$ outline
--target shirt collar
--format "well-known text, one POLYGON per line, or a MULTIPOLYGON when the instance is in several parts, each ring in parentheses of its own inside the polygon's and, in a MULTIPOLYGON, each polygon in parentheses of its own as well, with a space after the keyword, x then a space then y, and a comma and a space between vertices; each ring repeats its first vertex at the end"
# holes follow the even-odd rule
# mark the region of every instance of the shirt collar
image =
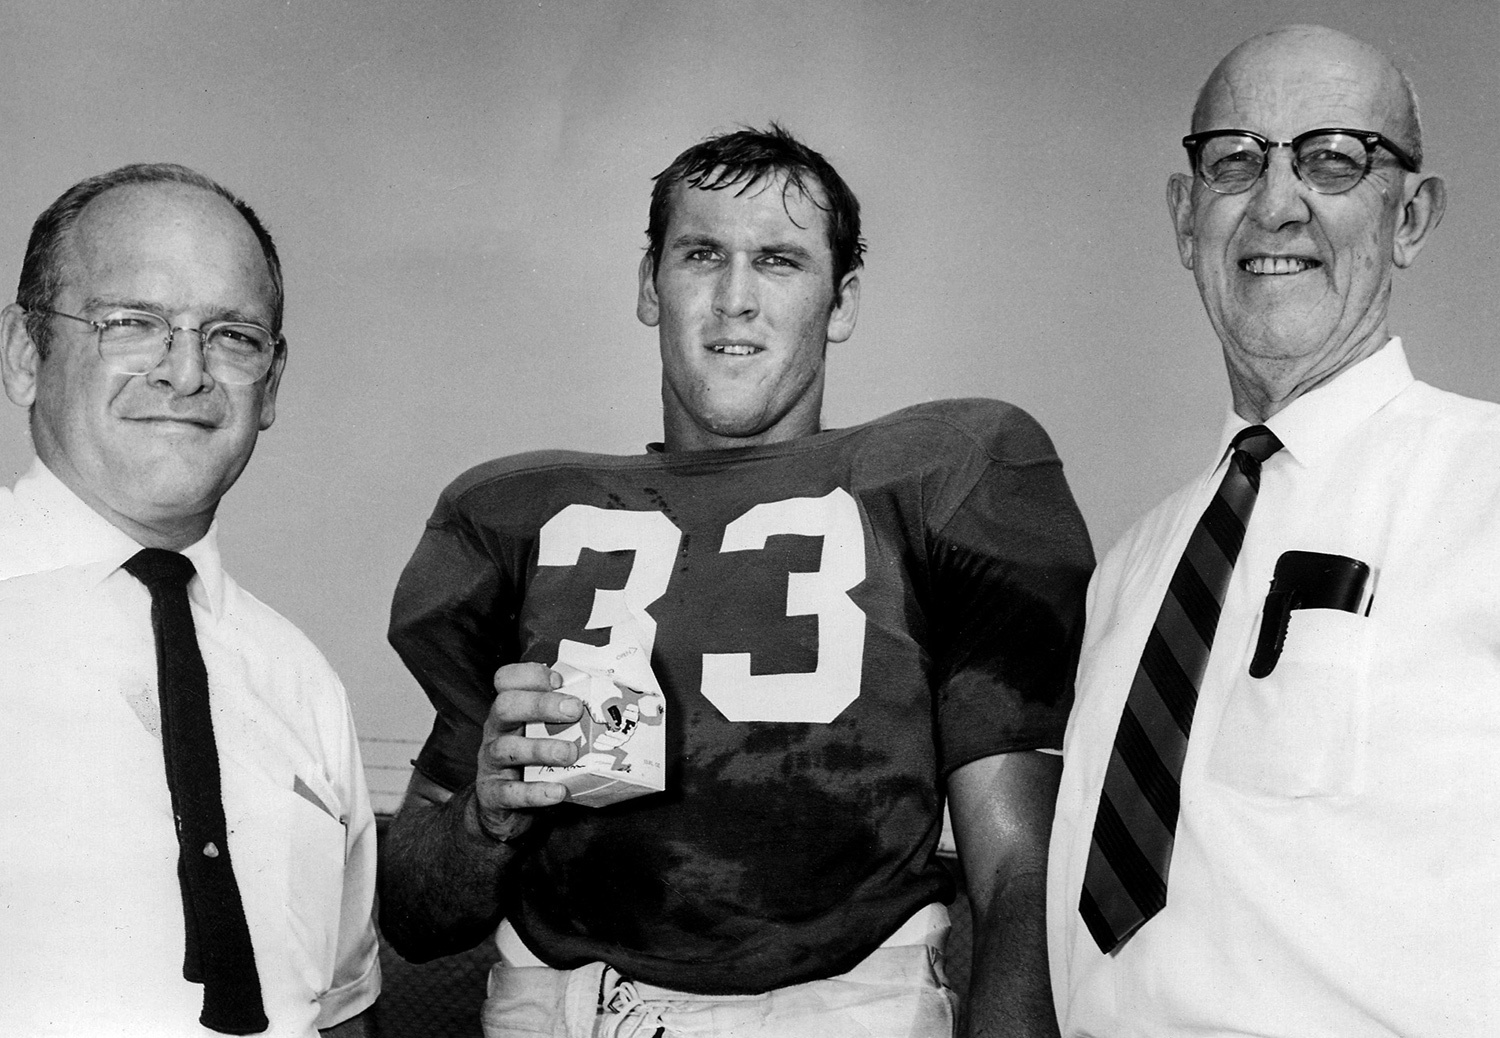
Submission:
MULTIPOLYGON (((96 512, 36 458, 28 472, 18 479, 13 490, 16 502, 20 507, 18 542, 26 546, 21 550, 22 572, 38 572, 72 566, 89 566, 100 563, 99 576, 103 580, 143 547, 136 541, 96 512)), ((181 550, 194 564, 198 576, 189 586, 189 597, 218 618, 223 608, 224 576, 217 540, 217 521, 213 522, 203 538, 181 550)))
MULTIPOLYGON (((1414 382, 1401 339, 1394 336, 1376 353, 1340 373, 1332 380, 1297 398, 1264 423, 1283 442, 1285 454, 1305 467, 1313 467, 1333 453, 1354 429, 1414 382)), ((1218 458, 1221 463, 1235 434, 1250 424, 1231 410, 1221 432, 1218 458)))

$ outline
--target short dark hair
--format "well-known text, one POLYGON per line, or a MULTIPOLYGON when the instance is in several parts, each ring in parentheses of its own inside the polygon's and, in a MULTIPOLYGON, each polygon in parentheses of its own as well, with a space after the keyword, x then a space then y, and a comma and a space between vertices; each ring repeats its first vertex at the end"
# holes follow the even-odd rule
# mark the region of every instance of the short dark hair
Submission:
POLYGON ((845 274, 862 266, 865 245, 860 235, 860 209, 858 199, 828 161, 774 121, 764 131, 750 128, 713 136, 685 150, 671 164, 655 176, 649 211, 647 249, 654 275, 662 255, 672 192, 679 183, 699 190, 719 190, 739 186, 737 194, 778 175, 784 176, 783 194, 794 188, 827 215, 828 237, 833 259, 833 287, 837 293, 845 274))
POLYGON ((227 200, 246 221, 259 242, 272 281, 272 331, 279 335, 284 311, 284 285, 280 260, 272 236, 252 208, 236 195, 212 179, 185 166, 167 163, 136 163, 85 179, 70 187, 38 217, 32 228, 17 289, 17 304, 27 311, 27 329, 40 354, 45 358, 51 338, 46 314, 39 311, 52 309, 63 282, 63 247, 67 234, 89 203, 111 189, 135 184, 182 183, 211 192, 227 200))

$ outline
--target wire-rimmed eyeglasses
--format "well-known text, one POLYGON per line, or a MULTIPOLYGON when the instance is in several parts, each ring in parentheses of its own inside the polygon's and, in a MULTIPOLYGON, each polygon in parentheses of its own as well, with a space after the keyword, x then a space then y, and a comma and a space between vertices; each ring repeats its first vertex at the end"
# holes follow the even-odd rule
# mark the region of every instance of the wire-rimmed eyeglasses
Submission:
POLYGON ((143 375, 156 368, 170 351, 175 335, 181 331, 198 335, 202 348, 205 368, 215 380, 229 384, 246 385, 256 383, 269 371, 281 340, 280 336, 260 324, 241 321, 212 321, 196 329, 174 326, 165 318, 152 312, 129 309, 113 309, 97 320, 45 308, 30 308, 27 312, 42 313, 86 324, 96 330, 96 347, 101 358, 122 374, 143 375))

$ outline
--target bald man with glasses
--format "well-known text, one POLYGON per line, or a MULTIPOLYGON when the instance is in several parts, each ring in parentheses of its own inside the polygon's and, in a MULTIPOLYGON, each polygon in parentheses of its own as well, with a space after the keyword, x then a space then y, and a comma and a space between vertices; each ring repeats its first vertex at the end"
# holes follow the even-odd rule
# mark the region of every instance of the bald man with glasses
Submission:
POLYGON ((1409 83, 1382 53, 1331 29, 1295 25, 1250 38, 1220 62, 1201 91, 1185 145, 1191 171, 1170 176, 1168 199, 1181 261, 1192 272, 1227 365, 1232 405, 1206 470, 1131 529, 1096 571, 1049 857, 1048 921, 1053 990, 1063 1036, 1476 1036, 1500 1033, 1500 552, 1500 408, 1415 382, 1387 314, 1395 273, 1411 266, 1445 211, 1444 182, 1424 169, 1416 104, 1409 83))

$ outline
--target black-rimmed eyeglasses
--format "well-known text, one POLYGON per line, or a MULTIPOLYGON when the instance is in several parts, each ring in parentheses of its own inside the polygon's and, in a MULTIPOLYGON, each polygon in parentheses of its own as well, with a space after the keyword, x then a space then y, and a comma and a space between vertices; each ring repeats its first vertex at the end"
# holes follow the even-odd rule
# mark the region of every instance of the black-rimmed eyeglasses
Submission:
POLYGON ((1274 141, 1253 132, 1236 129, 1219 129, 1188 135, 1182 139, 1195 172, 1211 190, 1225 195, 1248 191, 1266 170, 1271 148, 1289 147, 1293 172, 1316 193, 1337 194, 1350 190, 1366 176, 1373 164, 1373 150, 1378 146, 1387 149, 1407 171, 1418 172, 1419 167, 1408 153, 1377 132, 1343 128, 1317 128, 1301 134, 1288 141, 1274 141))
POLYGON ((96 348, 101 358, 122 374, 143 375, 156 368, 170 351, 175 335, 180 332, 196 334, 201 342, 205 367, 215 380, 229 384, 246 385, 259 381, 270 369, 282 337, 258 323, 237 321, 212 321, 196 329, 173 326, 166 318, 151 312, 126 309, 112 310, 96 320, 45 308, 30 308, 28 312, 48 314, 88 325, 96 331, 96 348))

